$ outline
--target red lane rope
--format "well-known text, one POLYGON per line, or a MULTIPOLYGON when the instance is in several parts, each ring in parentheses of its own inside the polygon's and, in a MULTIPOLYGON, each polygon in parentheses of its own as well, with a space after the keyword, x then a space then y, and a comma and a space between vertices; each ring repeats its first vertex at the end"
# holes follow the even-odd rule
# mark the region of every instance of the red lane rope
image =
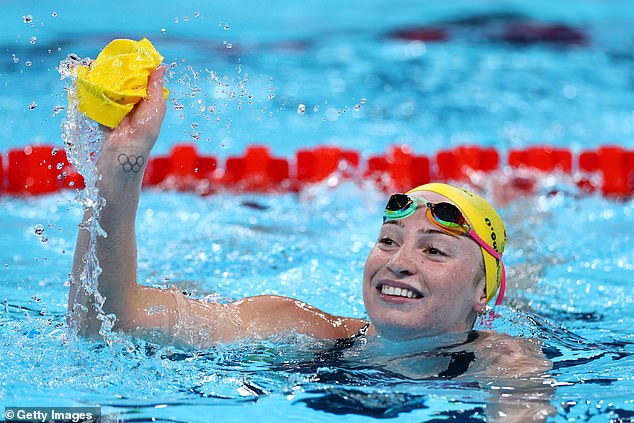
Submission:
MULTIPOLYGON (((625 198, 634 195, 634 150, 612 145, 602 146, 576 154, 566 148, 538 146, 510 150, 504 159, 497 149, 471 145, 467 145, 440 151, 433 156, 417 155, 406 145, 391 146, 385 154, 363 158, 360 152, 333 146, 323 146, 301 149, 290 159, 272 156, 268 147, 261 145, 248 146, 243 156, 228 157, 222 164, 215 156, 201 155, 193 144, 175 144, 168 155, 151 157, 144 175, 144 186, 195 192, 206 196, 220 189, 238 192, 296 192, 308 185, 324 181, 335 175, 334 184, 343 179, 375 182, 380 189, 391 190, 405 189, 433 180, 461 182, 473 182, 474 175, 485 175, 503 171, 513 179, 514 186, 529 193, 534 189, 538 175, 558 174, 564 175, 584 192, 599 192, 608 197, 625 198)), ((10 150, 6 156, 0 155, 0 193, 12 195, 35 195, 51 193, 66 189, 80 189, 84 187, 83 179, 68 162, 65 150, 49 145, 39 145, 10 150)))

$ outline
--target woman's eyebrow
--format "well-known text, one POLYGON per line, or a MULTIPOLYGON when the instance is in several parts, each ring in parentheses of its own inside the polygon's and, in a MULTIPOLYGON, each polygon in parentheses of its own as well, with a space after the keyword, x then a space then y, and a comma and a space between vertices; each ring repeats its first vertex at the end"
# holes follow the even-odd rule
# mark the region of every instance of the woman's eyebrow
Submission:
POLYGON ((457 238, 457 236, 448 232, 437 229, 429 228, 418 229, 417 233, 425 235, 432 234, 439 234, 451 237, 452 238, 457 238))
POLYGON ((383 225, 392 224, 397 225, 403 227, 403 225, 400 219, 398 220, 388 220, 383 223, 383 225))
MULTIPOLYGON (((452 238, 458 238, 458 236, 438 229, 430 228, 422 228, 417 231, 418 234, 427 235, 431 235, 438 234, 448 236, 452 238)), ((387 224, 396 225, 400 227, 403 228, 403 224, 401 219, 397 220, 389 220, 383 223, 383 225, 389 225, 387 224)))

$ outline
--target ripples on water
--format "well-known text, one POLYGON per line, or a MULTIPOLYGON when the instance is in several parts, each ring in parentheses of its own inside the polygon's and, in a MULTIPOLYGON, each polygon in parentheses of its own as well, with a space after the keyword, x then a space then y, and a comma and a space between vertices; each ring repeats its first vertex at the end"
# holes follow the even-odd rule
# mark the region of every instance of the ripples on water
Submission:
MULTIPOLYGON (((378 358, 370 366, 363 357, 377 352, 371 340, 329 355, 318 354, 333 349, 298 336, 291 340, 227 346, 209 351, 190 352, 130 340, 133 350, 75 339, 66 332, 64 313, 67 289, 63 284, 72 257, 60 251, 71 244, 77 209, 42 229, 52 241, 41 245, 40 262, 21 266, 18 259, 6 257, 1 289, 7 301, 2 308, 2 360, 5 400, 54 398, 55 404, 101 403, 111 412, 129 412, 134 405, 142 415, 174 416, 181 412, 195 419, 197 409, 232 409, 251 403, 255 411, 286 404, 284 413, 310 418, 311 410, 382 417, 441 417, 480 418, 492 391, 480 389, 476 377, 448 380, 435 378, 419 381, 386 371, 386 361, 378 358), (37 294, 25 299, 24 292, 37 294)), ((382 194, 344 185, 323 195, 241 196, 221 194, 206 198, 174 193, 144 193, 139 214, 140 281, 157 287, 175 284, 196 298, 212 293, 222 301, 262 293, 294 296, 329 311, 362 317, 361 277, 364 260, 378 230, 382 194), (169 215, 171 225, 162 224, 169 215)), ((632 202, 621 203, 596 197, 578 198, 562 195, 518 200, 501 210, 509 225, 508 265, 510 270, 508 304, 498 309, 492 328, 509 334, 542 339, 545 351, 555 364, 551 373, 558 383, 552 402, 562 419, 625 416, 631 408, 632 376, 632 290, 628 286, 632 273, 632 245, 630 232, 617 230, 632 224, 632 202)), ((42 230, 35 222, 46 222, 48 199, 4 200, 3 216, 33 222, 33 230, 13 235, 30 245, 42 230)), ((68 200, 55 200, 62 208, 68 200)), ((319 194, 329 189, 316 187, 319 194)))
MULTIPOLYGON (((424 154, 468 141, 505 149, 538 142, 592 149, 601 141, 623 142, 633 135, 630 21, 621 17, 629 4, 616 1, 597 14, 596 3, 577 4, 584 12, 579 15, 549 4, 544 19, 570 19, 571 24, 582 22, 594 43, 584 48, 511 47, 486 39, 485 33, 447 16, 445 7, 430 6, 430 22, 457 31, 452 43, 401 43, 386 36, 411 19, 409 7, 382 9, 379 4, 365 4, 354 13, 385 14, 369 28, 307 12, 310 31, 292 29, 249 44, 249 35, 262 29, 252 24, 214 23, 212 33, 203 14, 140 23, 145 35, 162 37, 157 44, 169 62, 170 112, 157 150, 163 153, 174 139, 188 139, 214 154, 237 153, 253 142, 271 143, 274 153, 289 156, 299 148, 329 142, 374 155, 395 142, 407 142, 424 154)), ((0 254, 0 347, 0 396, 5 404, 52 405, 102 404, 107 412, 140 419, 149 416, 180 421, 210 416, 243 421, 262 414, 273 420, 331 419, 333 414, 426 420, 447 418, 480 421, 493 390, 481 388, 474 378, 414 380, 388 372, 381 354, 371 366, 363 359, 377 348, 370 341, 328 355, 329 346, 302 338, 229 346, 207 351, 182 351, 132 340, 108 346, 73 338, 65 326, 68 276, 81 209, 67 193, 35 199, 0 199, 0 240, 11 247, 0 254)), ((333 313, 362 317, 361 278, 364 261, 377 233, 384 194, 346 184, 333 190, 321 185, 299 195, 241 196, 220 193, 206 199, 186 194, 144 192, 139 213, 139 281, 162 288, 174 284, 195 298, 207 296, 224 301, 262 293, 294 296, 333 313)), ((597 421, 632 416, 634 299, 632 290, 634 203, 562 194, 515 200, 501 210, 511 236, 506 256, 509 272, 509 294, 492 328, 512 335, 539 338, 554 364, 556 421, 597 421)), ((70 14, 70 6, 45 14, 24 14, 17 40, 5 41, 11 54, 2 65, 0 108, 4 121, 21 125, 0 125, 2 149, 59 139, 59 124, 67 97, 53 68, 71 51, 93 56, 110 39, 79 25, 75 34, 55 26, 70 14)), ((266 27, 286 28, 285 16, 263 10, 266 27)), ((122 16, 114 4, 95 25, 107 27, 122 16)), ((537 14, 542 9, 531 2, 525 9, 537 14)), ((89 150, 78 163, 92 162, 89 150)))

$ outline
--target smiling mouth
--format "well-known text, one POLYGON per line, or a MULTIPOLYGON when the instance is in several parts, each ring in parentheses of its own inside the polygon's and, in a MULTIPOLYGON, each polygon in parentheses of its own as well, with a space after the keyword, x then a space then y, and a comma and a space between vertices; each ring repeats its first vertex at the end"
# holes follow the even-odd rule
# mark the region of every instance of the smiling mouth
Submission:
POLYGON ((383 284, 377 287, 377 288, 382 294, 390 296, 398 297, 402 297, 412 299, 418 299, 423 297, 421 294, 415 291, 405 288, 391 286, 387 284, 383 284))

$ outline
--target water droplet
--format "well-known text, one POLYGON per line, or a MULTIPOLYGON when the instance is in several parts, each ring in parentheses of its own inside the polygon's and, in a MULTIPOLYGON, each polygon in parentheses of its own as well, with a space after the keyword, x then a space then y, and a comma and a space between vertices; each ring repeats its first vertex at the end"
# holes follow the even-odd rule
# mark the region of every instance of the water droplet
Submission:
POLYGON ((232 43, 226 43, 226 47, 227 49, 231 49, 232 47, 232 43))
POLYGON ((34 233, 39 236, 41 236, 44 232, 44 226, 41 224, 36 224, 34 227, 34 233))
POLYGON ((196 18, 200 17, 200 12, 194 12, 193 16, 196 18))
POLYGON ((51 151, 51 155, 56 155, 58 153, 59 149, 58 147, 54 147, 51 151))
POLYGON ((326 110, 326 116, 327 120, 332 122, 337 120, 340 115, 340 111, 335 108, 331 107, 326 110))
POLYGON ((301 115, 303 115, 304 114, 306 110, 306 106, 303 104, 299 104, 297 108, 297 113, 301 115))
POLYGON ((187 16, 183 17, 183 21, 186 22, 190 21, 189 20, 189 18, 190 17, 187 16))
POLYGON ((53 107, 53 116, 58 115, 61 111, 65 110, 66 107, 61 105, 57 105, 53 107))
POLYGON ((26 61, 25 64, 26 67, 30 67, 32 64, 32 62, 30 61, 26 61))
POLYGON ((166 29, 165 28, 161 28, 160 32, 161 30, 161 33, 166 33, 166 29))
POLYGON ((33 19, 32 15, 24 15, 26 16, 22 16, 23 23, 27 24, 28 23, 32 23, 33 19))
POLYGON ((53 11, 51 14, 52 17, 57 17, 58 13, 57 15, 57 12, 53 11))
POLYGON ((14 63, 18 63, 20 59, 14 54, 12 54, 12 60, 14 63))
POLYGON ((48 242, 48 238, 46 236, 42 236, 40 239, 40 241, 42 244, 46 244, 48 242))
POLYGON ((360 111, 361 110, 361 106, 360 104, 356 104, 354 107, 355 112, 356 111, 360 111))
POLYGON ((225 30, 229 30, 230 28, 230 26, 226 24, 225 24, 223 28, 225 30))
POLYGON ((33 36, 29 39, 30 44, 35 44, 37 40, 37 37, 33 36))
POLYGON ((319 107, 320 106, 316 105, 313 110, 316 114, 319 110, 319 107))
POLYGON ((36 302, 40 302, 41 300, 41 298, 36 295, 32 295, 34 296, 31 296, 31 299, 36 302))
POLYGON ((174 23, 179 23, 179 19, 178 18, 174 18, 174 23))
POLYGON ((38 106, 36 102, 31 102, 28 107, 29 107, 29 110, 33 110, 38 106))
POLYGON ((58 163, 56 166, 57 170, 62 170, 63 166, 63 163, 58 163))
POLYGON ((362 98, 360 101, 360 104, 366 104, 367 100, 366 98, 362 98))

